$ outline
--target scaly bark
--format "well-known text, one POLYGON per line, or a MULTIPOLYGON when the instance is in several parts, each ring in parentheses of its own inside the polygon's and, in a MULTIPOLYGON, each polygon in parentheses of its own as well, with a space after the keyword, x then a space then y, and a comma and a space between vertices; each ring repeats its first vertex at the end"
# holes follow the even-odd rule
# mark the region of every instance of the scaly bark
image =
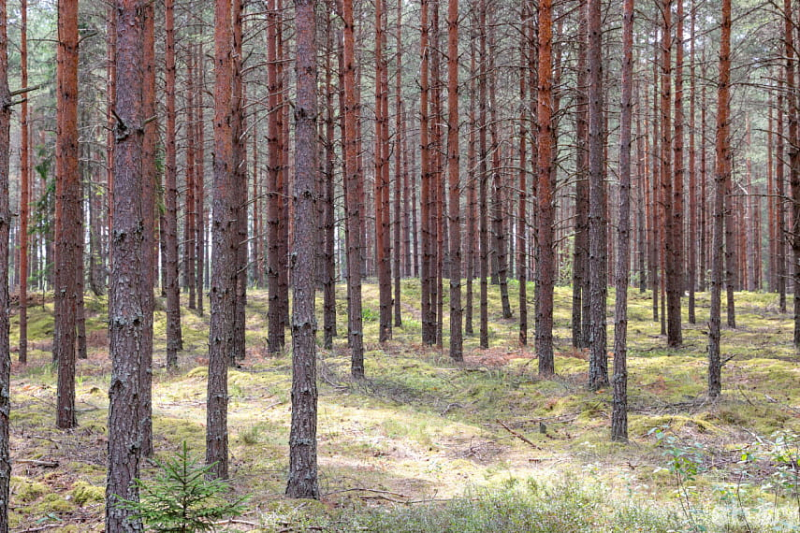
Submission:
POLYGON ((317 60, 315 0, 295 0, 297 53, 295 65, 297 88, 294 111, 295 131, 294 224, 294 239, 292 267, 293 296, 292 333, 293 346, 292 411, 290 438, 290 469, 286 495, 295 498, 320 498, 317 474, 317 446, 316 431, 317 415, 315 290, 316 222, 317 124, 317 60))
POLYGON ((141 191, 144 185, 143 150, 145 113, 143 97, 144 89, 144 51, 142 45, 144 37, 144 2, 140 0, 117 0, 114 10, 117 14, 116 41, 117 87, 114 110, 118 118, 115 126, 114 189, 112 259, 109 298, 109 332, 112 372, 109 395, 108 434, 108 469, 106 489, 106 532, 140 532, 145 530, 132 511, 117 505, 118 498, 138 501, 138 488, 134 481, 138 478, 141 453, 141 378, 144 320, 146 299, 142 293, 144 276, 142 256, 145 242, 143 230, 144 206, 141 199, 141 191))

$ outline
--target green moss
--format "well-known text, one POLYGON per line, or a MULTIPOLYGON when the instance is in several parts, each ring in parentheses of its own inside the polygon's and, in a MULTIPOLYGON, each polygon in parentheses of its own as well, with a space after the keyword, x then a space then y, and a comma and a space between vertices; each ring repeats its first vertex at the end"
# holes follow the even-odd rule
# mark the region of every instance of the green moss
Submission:
POLYGON ((12 494, 12 501, 27 503, 34 501, 44 494, 49 493, 49 488, 43 484, 25 477, 12 476, 11 480, 12 494))
POLYGON ((82 506, 87 503, 102 502, 105 498, 105 489, 102 487, 91 485, 83 481, 78 481, 73 487, 71 492, 72 496, 72 501, 77 505, 82 506))
POLYGON ((75 510, 75 504, 67 500, 60 494, 51 492, 43 497, 41 501, 32 507, 32 512, 37 515, 42 516, 49 514, 69 513, 75 510))

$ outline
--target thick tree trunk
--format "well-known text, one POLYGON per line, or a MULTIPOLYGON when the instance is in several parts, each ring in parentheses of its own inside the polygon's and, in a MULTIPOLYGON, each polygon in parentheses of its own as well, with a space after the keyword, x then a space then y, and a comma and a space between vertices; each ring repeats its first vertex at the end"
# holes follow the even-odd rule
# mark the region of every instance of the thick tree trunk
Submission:
POLYGON ((67 429, 76 427, 75 402, 76 319, 78 294, 77 265, 80 260, 81 224, 81 183, 78 165, 79 158, 78 139, 78 0, 60 0, 58 6, 58 29, 57 102, 56 173, 56 209, 55 232, 56 253, 55 270, 55 323, 53 349, 53 357, 58 363, 57 427, 67 429))
POLYGON ((286 495, 295 498, 320 498, 317 474, 317 415, 315 290, 316 220, 317 124, 317 60, 315 0, 295 0, 297 53, 295 66, 297 89, 294 112, 295 120, 295 174, 293 195, 294 215, 294 238, 292 268, 293 297, 292 332, 293 347, 292 412, 290 439, 290 470, 286 495))
POLYGON ((215 148, 212 235, 213 242, 212 275, 210 295, 211 317, 209 335, 209 352, 206 448, 206 464, 213 465, 211 471, 215 477, 224 479, 228 477, 228 446, 227 413, 228 396, 227 381, 228 365, 234 348, 233 337, 235 306, 238 222, 238 197, 233 143, 233 131, 230 118, 233 112, 233 78, 234 58, 231 0, 217 0, 215 8, 215 43, 214 142, 215 148))
POLYGON ((144 530, 140 520, 134 517, 132 512, 117 505, 118 497, 138 501, 138 489, 134 481, 138 477, 141 454, 141 370, 143 362, 143 319, 147 301, 143 291, 144 265, 143 260, 145 237, 142 231, 145 206, 141 199, 141 191, 144 185, 143 150, 145 113, 143 97, 144 89, 144 71, 139 66, 144 64, 144 2, 137 0, 117 0, 115 11, 117 15, 116 38, 117 89, 114 110, 118 119, 115 127, 114 184, 112 263, 109 298, 109 328, 112 374, 109 395, 108 439, 108 470, 106 490, 106 532, 139 532, 144 530))

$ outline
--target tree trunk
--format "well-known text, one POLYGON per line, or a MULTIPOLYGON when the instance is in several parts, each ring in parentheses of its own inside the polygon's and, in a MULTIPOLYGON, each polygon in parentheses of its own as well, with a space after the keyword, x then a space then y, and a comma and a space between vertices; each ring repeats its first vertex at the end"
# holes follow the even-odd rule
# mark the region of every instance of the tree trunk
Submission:
POLYGON ((297 85, 294 113, 295 119, 295 174, 293 195, 294 215, 294 235, 293 258, 291 262, 293 291, 292 339, 293 343, 292 413, 290 439, 290 467, 287 496, 295 498, 320 498, 317 474, 317 413, 315 297, 316 213, 317 134, 317 60, 315 0, 295 0, 296 14, 296 40, 297 52, 295 66, 297 85))
POLYGON ((155 11, 152 3, 146 3, 145 11, 144 58, 144 114, 145 118, 143 148, 143 185, 141 195, 143 206, 143 229, 144 233, 142 263, 143 273, 142 277, 143 317, 140 400, 142 404, 140 415, 142 455, 148 457, 153 454, 152 433, 152 365, 154 296, 153 289, 155 278, 156 249, 155 238, 155 215, 156 203, 155 198, 158 125, 155 119, 156 111, 155 11))
POLYGON ((364 379, 364 363, 361 283, 363 226, 362 221, 364 202, 361 186, 362 177, 358 146, 359 142, 357 124, 360 108, 356 93, 355 74, 355 53, 353 0, 343 0, 344 46, 343 52, 344 72, 343 84, 344 96, 344 145, 346 181, 346 198, 349 211, 347 221, 349 238, 348 251, 348 270, 349 324, 349 335, 351 351, 351 375, 357 379, 364 379))
POLYGON ((115 128, 113 234, 109 300, 109 333, 112 374, 109 395, 108 438, 108 470, 106 490, 106 531, 144 532, 141 521, 131 511, 117 505, 118 498, 138 501, 138 487, 133 481, 138 478, 141 453, 141 370, 143 362, 142 336, 145 325, 141 318, 146 310, 146 298, 143 293, 145 272, 143 260, 145 237, 142 230, 145 206, 141 200, 141 192, 144 185, 143 150, 145 113, 143 97, 144 89, 144 70, 138 67, 144 64, 144 3, 140 0, 117 0, 114 10, 117 16, 116 39, 117 88, 114 110, 118 118, 115 128))
POLYGON ((269 299, 268 316, 268 352, 274 355, 282 352, 285 341, 282 314, 283 309, 280 296, 279 275, 281 268, 280 245, 283 210, 280 154, 280 140, 281 134, 278 117, 280 113, 279 104, 277 36, 278 15, 276 9, 276 0, 270 0, 267 29, 267 70, 268 100, 267 142, 268 146, 267 179, 267 231, 268 253, 267 278, 269 299))
POLYGON ((167 303, 167 368, 177 369, 177 352, 183 349, 182 338, 180 308, 180 294, 178 282, 177 202, 177 167, 175 80, 176 76, 174 9, 174 0, 165 0, 165 28, 166 36, 165 61, 166 117, 165 146, 166 153, 165 170, 165 213, 163 219, 165 227, 165 243, 164 250, 166 258, 165 287, 167 303))
POLYGON ((460 194, 458 91, 458 0, 449 0, 448 7, 448 134, 447 142, 449 183, 449 195, 450 267, 449 271, 450 285, 450 357, 456 361, 463 361, 463 345, 461 294, 461 275, 462 271, 460 194))
POLYGON ((206 463, 211 466, 211 472, 215 477, 223 479, 228 478, 227 383, 228 366, 233 348, 233 336, 235 305, 238 225, 237 216, 239 211, 235 164, 232 130, 234 59, 231 0, 217 0, 215 8, 215 43, 214 142, 215 148, 212 235, 213 242, 212 275, 210 295, 211 317, 209 335, 206 453, 206 463))
POLYGON ((402 327, 401 300, 401 229, 402 213, 401 209, 402 169, 402 153, 401 142, 405 135, 402 111, 402 13, 403 3, 398 1, 397 6, 396 33, 396 62, 395 85, 395 123, 394 164, 395 183, 394 192, 394 258, 394 326, 402 327))
POLYGON ((78 143, 78 0, 60 0, 58 6, 58 20, 57 86, 56 189, 56 209, 55 232, 56 253, 55 272, 55 323, 53 349, 53 357, 58 363, 57 427, 63 429, 74 428, 77 424, 75 413, 75 379, 76 321, 78 292, 77 265, 80 260, 81 224, 81 183, 78 165, 79 158, 78 143))
POLYGON ((590 367, 589 384, 592 389, 598 389, 608 385, 607 355, 606 308, 607 289, 606 284, 605 214, 604 209, 605 202, 603 162, 603 151, 602 67, 601 0, 588 0, 587 5, 587 18, 588 40, 587 60, 589 93, 588 104, 589 129, 588 138, 588 152, 590 200, 589 227, 589 266, 591 311, 590 342, 590 367))
MULTIPOLYGON (((334 109, 333 102, 335 90, 333 83, 333 68, 331 64, 331 56, 334 52, 334 36, 332 28, 332 15, 329 11, 325 17, 326 23, 326 39, 328 52, 325 56, 325 86, 326 92, 325 141, 324 196, 324 255, 323 259, 324 327, 323 348, 332 350, 333 344, 333 338, 337 335, 336 318, 335 284, 336 280, 335 249, 335 239, 336 233, 334 187, 335 177, 335 165, 336 155, 334 141, 334 109)), ((326 7, 330 12, 330 4, 326 7)))
POLYGON ((488 283, 489 269, 488 214, 487 191, 488 180, 487 163, 488 154, 486 134, 487 126, 487 62, 486 39, 486 13, 487 9, 486 0, 479 0, 479 51, 480 57, 478 81, 479 89, 479 119, 478 124, 479 146, 478 178, 479 182, 479 233, 480 273, 480 347, 486 350, 489 346, 488 331, 488 283))
POLYGON ((711 306, 709 324, 709 338, 708 353, 709 359, 708 392, 710 398, 715 399, 721 395, 721 375, 722 365, 720 357, 721 317, 721 294, 723 279, 723 255, 726 255, 723 243, 723 233, 725 229, 725 199, 727 184, 730 179, 730 126, 729 122, 730 100, 730 50, 731 28, 731 0, 722 0, 721 34, 719 56, 719 72, 716 135, 716 159, 714 209, 714 221, 711 294, 711 306))
POLYGON ((670 307, 670 329, 668 333, 668 345, 673 346, 678 346, 682 344, 681 315, 681 299, 686 285, 683 244, 684 240, 684 201, 683 197, 684 181, 684 122, 683 99, 683 65, 684 59, 683 26, 684 13, 683 6, 683 0, 677 0, 675 32, 675 43, 676 47, 675 60, 674 130, 673 148, 674 158, 674 168, 672 192, 672 231, 670 235, 672 240, 671 251, 672 268, 674 272, 672 283, 672 295, 669 303, 670 307))
MULTIPOLYGON (((20 197, 19 222, 20 236, 19 269, 20 273, 19 296, 19 361, 23 364, 27 364, 27 314, 28 292, 28 244, 29 198, 30 159, 29 118, 28 102, 26 97, 21 104, 20 119, 20 138, 21 142, 20 159, 20 197)), ((28 81, 27 14, 27 0, 21 0, 20 7, 21 16, 20 35, 20 54, 21 88, 28 88, 28 81)), ((7 89, 7 49, 2 49, 0 53, 5 55, 0 60, 4 65, 6 72, 0 73, 0 91, 7 89)), ((4 175, 7 183, 7 166, 0 166, 0 170, 4 175)), ((7 288, 7 279, 4 277, 0 279, 0 284, 5 283, 7 288)), ((0 492, 0 498, 7 501, 3 495, 8 492, 0 492)), ((6 36, 2 34, 2 41, 6 46, 6 36)), ((7 241, 1 241, 0 246, 7 246, 7 241)), ((7 151, 7 143, 2 143, 3 149, 7 151)), ((6 16, 4 11, 2 15, 4 22, 6 16)), ((5 10, 5 2, 1 9, 5 10)), ((5 21, 1 26, 5 29, 5 21)), ((0 123, 0 128, 6 127, 0 123)), ((1 160, 0 165, 4 164, 1 160)))
MULTIPOLYGON (((9 237, 11 214, 9 199, 10 148, 11 98, 8 82, 8 21, 6 0, 0 0, 0 307, 3 311, 0 315, 0 533, 9 533, 9 505, 11 478, 10 435, 10 420, 11 364, 9 340, 10 333, 9 308, 8 269, 10 248, 9 237)), ((26 275, 23 270, 22 277, 26 275)))
POLYGON ((247 127, 245 115, 246 98, 242 76, 242 8, 242 0, 233 0, 233 82, 232 115, 233 166, 235 189, 237 196, 236 204, 237 230, 236 240, 237 250, 235 269, 235 302, 233 348, 230 354, 230 363, 233 367, 240 361, 245 359, 246 352, 245 329, 247 294, 248 228, 248 209, 247 134, 247 127))
POLYGON ((616 268, 616 286, 614 354, 612 424, 611 436, 613 441, 628 442, 627 407, 627 295, 629 276, 630 252, 630 200, 631 178, 631 149, 633 52, 634 0, 625 0, 623 7, 623 53, 621 83, 621 91, 619 176, 620 180, 619 195, 618 249, 616 268))
POLYGON ((555 279, 555 265, 553 232, 554 218, 554 187, 552 181, 553 150, 552 95, 553 76, 552 53, 553 36, 552 31, 553 6, 551 0, 541 0, 539 4, 539 25, 538 98, 537 118, 538 130, 537 192, 538 200, 538 241, 539 251, 537 275, 536 336, 536 349, 539 359, 539 374, 545 376, 555 374, 552 330, 553 326, 553 294, 555 279))
POLYGON ((790 191, 792 203, 792 217, 791 244, 794 264, 791 274, 793 281, 793 298, 794 332, 793 339, 795 347, 800 347, 800 167, 800 133, 798 123, 798 101, 795 92, 795 71, 794 55, 795 43, 793 36, 794 23, 792 19, 792 0, 784 0, 785 35, 786 74, 788 121, 788 147, 790 179, 790 191))

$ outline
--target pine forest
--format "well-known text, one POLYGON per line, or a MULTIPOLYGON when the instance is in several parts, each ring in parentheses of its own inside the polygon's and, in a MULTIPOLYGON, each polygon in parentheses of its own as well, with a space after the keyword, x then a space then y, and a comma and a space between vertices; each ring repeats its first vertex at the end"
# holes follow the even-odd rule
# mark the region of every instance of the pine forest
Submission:
POLYGON ((112 533, 221 531, 306 532, 787 532, 800 530, 800 0, 0 0, 0 533, 55 531, 112 533))

